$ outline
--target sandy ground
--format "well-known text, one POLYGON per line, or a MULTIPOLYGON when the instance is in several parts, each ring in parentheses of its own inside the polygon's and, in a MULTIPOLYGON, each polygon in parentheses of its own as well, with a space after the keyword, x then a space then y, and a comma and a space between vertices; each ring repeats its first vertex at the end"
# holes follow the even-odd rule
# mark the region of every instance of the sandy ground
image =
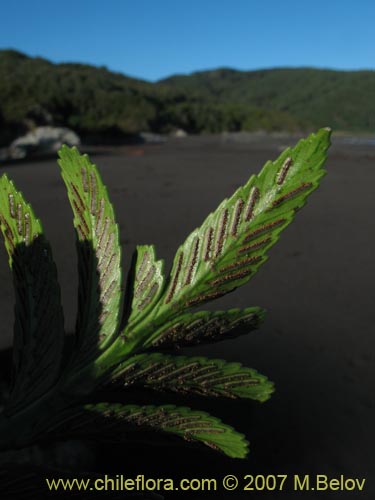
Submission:
MULTIPOLYGON (((240 361, 268 375, 276 384, 277 391, 270 401, 262 405, 244 402, 189 401, 191 405, 210 411, 246 434, 252 445, 248 461, 231 460, 205 450, 176 448, 150 449, 142 447, 125 450, 115 449, 107 461, 109 468, 129 477, 141 473, 154 477, 222 477, 227 474, 236 474, 244 487, 246 474, 288 474, 287 484, 282 492, 237 491, 224 493, 221 487, 215 496, 219 498, 300 498, 304 494, 292 491, 293 474, 324 474, 332 478, 366 478, 365 492, 309 492, 308 498, 373 499, 375 494, 374 423, 374 383, 375 379, 374 340, 374 280, 375 146, 335 140, 327 164, 328 174, 320 188, 271 252, 271 258, 248 285, 217 302, 215 309, 261 305, 268 310, 266 321, 259 331, 234 340, 195 349, 194 353, 240 361)), ((256 138, 243 142, 224 141, 221 137, 196 138, 169 141, 163 145, 137 146, 97 151, 93 156, 107 185, 118 215, 126 266, 136 244, 155 243, 160 257, 170 262, 177 247, 184 239, 224 197, 229 195, 253 173, 257 172, 266 160, 275 158, 282 147, 293 140, 256 138)), ((43 218, 45 229, 53 247, 61 282, 68 331, 73 329, 77 280, 74 239, 70 210, 58 169, 53 160, 11 164, 6 170, 43 218)), ((13 294, 11 276, 7 266, 5 252, 0 250, 0 311, 2 323, 1 347, 10 346, 13 318, 13 294)), ((180 498, 203 498, 202 492, 180 498)))

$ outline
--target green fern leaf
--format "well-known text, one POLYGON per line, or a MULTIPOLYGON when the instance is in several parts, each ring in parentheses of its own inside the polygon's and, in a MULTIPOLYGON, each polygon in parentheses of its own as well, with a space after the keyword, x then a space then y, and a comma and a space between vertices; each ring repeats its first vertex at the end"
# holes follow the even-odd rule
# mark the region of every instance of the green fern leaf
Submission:
POLYGON ((156 259, 154 246, 143 245, 145 246, 137 246, 136 253, 135 266, 131 294, 132 298, 131 307, 131 313, 128 319, 128 325, 132 325, 143 319, 153 309, 159 298, 164 286, 164 279, 163 272, 164 262, 156 259))
POLYGON ((267 162, 259 175, 251 177, 245 186, 238 189, 231 198, 223 201, 214 213, 210 214, 200 228, 194 230, 177 252, 169 279, 164 293, 159 302, 158 316, 162 322, 176 311, 196 306, 225 294, 244 284, 251 278, 266 259, 266 253, 277 241, 280 233, 293 219, 296 211, 305 204, 307 196, 318 187, 320 179, 326 173, 322 168, 326 158, 326 152, 329 146, 330 130, 322 129, 316 133, 301 141, 292 149, 285 150, 275 162, 267 162))
POLYGON ((312 134, 306 139, 301 141, 292 149, 285 150, 275 162, 267 162, 258 176, 252 176, 245 186, 238 189, 230 199, 224 200, 215 212, 209 215, 201 227, 193 231, 182 246, 178 249, 170 275, 157 302, 153 300, 152 305, 136 324, 128 322, 118 343, 116 356, 108 363, 115 362, 141 346, 149 346, 165 335, 173 338, 175 324, 180 332, 179 339, 184 335, 181 326, 186 328, 188 324, 186 310, 223 295, 246 283, 256 272, 262 263, 266 261, 268 249, 276 243, 282 230, 293 220, 296 211, 304 205, 309 194, 317 188, 322 177, 326 172, 322 169, 330 142, 330 129, 322 129, 316 134, 312 134))
POLYGON ((60 421, 56 424, 49 427, 45 434, 54 437, 92 437, 96 440, 119 442, 127 438, 127 434, 131 431, 144 430, 150 430, 174 434, 188 441, 200 442, 233 458, 244 458, 248 452, 248 444, 244 436, 229 426, 224 424, 218 419, 204 412, 192 410, 186 407, 177 407, 173 405, 155 406, 146 406, 100 403, 98 404, 88 404, 83 407, 70 410, 68 413, 60 415, 60 421))
POLYGON ((249 332, 257 328, 263 320, 265 311, 258 307, 252 307, 241 310, 239 309, 233 309, 226 311, 220 311, 216 312, 204 311, 182 315, 154 330, 152 334, 147 338, 144 347, 171 348, 177 349, 198 344, 210 343, 236 337, 249 332))
POLYGON ((74 225, 77 234, 78 260, 80 281, 79 286, 79 302, 77 324, 77 338, 78 344, 74 361, 78 366, 86 364, 94 358, 114 340, 118 330, 120 318, 120 304, 122 299, 121 282, 121 249, 119 242, 118 226, 115 221, 114 211, 105 188, 95 165, 91 163, 86 155, 80 155, 77 149, 63 146, 59 152, 60 159, 59 163, 74 215, 74 225))
POLYGON ((64 325, 57 274, 50 246, 43 233, 42 225, 35 215, 30 205, 25 201, 21 192, 17 190, 12 182, 4 174, 0 180, 0 224, 9 258, 9 264, 12 269, 16 295, 13 358, 13 387, 7 406, 7 413, 12 414, 27 406, 50 389, 58 378, 61 362, 64 339, 64 325))
POLYGON ((173 356, 156 353, 150 354, 141 354, 133 357, 116 369, 112 376, 115 383, 119 382, 126 387, 135 385, 162 391, 169 391, 183 393, 192 393, 204 396, 217 396, 233 398, 248 398, 263 402, 268 399, 273 391, 273 384, 265 377, 253 369, 242 367, 240 363, 232 363, 221 360, 201 357, 173 356))

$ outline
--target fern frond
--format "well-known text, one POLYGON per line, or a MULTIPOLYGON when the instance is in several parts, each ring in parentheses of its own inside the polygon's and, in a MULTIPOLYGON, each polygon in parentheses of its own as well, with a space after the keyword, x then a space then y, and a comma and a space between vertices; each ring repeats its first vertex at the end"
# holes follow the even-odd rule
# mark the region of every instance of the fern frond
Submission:
POLYGON ((138 385, 154 390, 265 401, 273 391, 273 384, 256 371, 231 362, 201 357, 173 356, 158 352, 144 353, 146 349, 183 346, 232 337, 256 328, 263 317, 263 311, 258 307, 215 312, 203 311, 191 313, 191 309, 227 293, 244 284, 255 274, 282 231, 293 219, 296 211, 304 205, 309 194, 316 189, 325 172, 322 168, 329 144, 330 130, 323 129, 283 152, 275 162, 267 162, 260 174, 252 177, 198 227, 178 249, 168 279, 163 276, 163 262, 156 260, 154 246, 138 246, 128 293, 124 331, 120 333, 122 301, 119 235, 113 208, 95 165, 74 148, 62 147, 59 162, 73 212, 78 247, 79 297, 76 343, 64 373, 60 371, 64 336, 60 292, 51 251, 39 221, 30 207, 5 175, 0 180, 0 224, 16 285, 16 311, 13 390, 5 412, 0 414, 1 449, 22 448, 47 438, 87 437, 99 440, 120 442, 128 439, 130 433, 137 430, 158 431, 163 435, 176 435, 186 440, 200 442, 231 457, 244 458, 249 450, 243 435, 206 413, 172 405, 146 406, 104 403, 83 404, 99 385, 112 381, 130 387, 138 385))
POLYGON ((0 225, 9 259, 9 264, 12 270, 16 296, 13 356, 13 378, 11 394, 6 408, 7 414, 12 414, 22 409, 40 397, 52 387, 58 378, 61 365, 64 336, 64 322, 60 299, 60 289, 57 279, 57 273, 50 246, 43 233, 42 225, 35 215, 30 204, 26 202, 21 192, 17 190, 12 182, 4 174, 0 180, 0 225))
POLYGON ((77 149, 63 146, 59 152, 60 159, 59 163, 74 215, 74 225, 77 236, 79 279, 79 302, 77 324, 77 347, 74 360, 76 366, 81 366, 86 364, 94 358, 111 343, 117 334, 120 318, 120 306, 122 298, 121 283, 121 248, 119 242, 119 236, 113 208, 109 200, 108 194, 95 165, 91 163, 86 155, 80 155, 77 149))
MULTIPOLYGON (((297 210, 304 205, 309 194, 317 188, 321 179, 325 174, 323 167, 330 142, 330 129, 322 129, 301 141, 293 148, 286 149, 276 161, 266 163, 259 175, 253 175, 246 184, 235 192, 232 197, 222 202, 216 211, 210 214, 200 228, 195 229, 177 251, 171 272, 157 301, 154 295, 152 304, 137 323, 127 323, 117 346, 117 355, 112 359, 115 362, 142 346, 149 345, 166 331, 165 336, 169 335, 168 328, 186 323, 184 316, 188 310, 225 294, 246 283, 257 271, 261 264, 267 260, 267 251, 275 244, 284 228, 291 223, 297 210)), ((159 287, 164 279, 159 276, 159 287)))
POLYGON ((273 391, 273 384, 264 376, 252 369, 244 367, 239 363, 228 362, 221 360, 202 357, 172 356, 158 353, 142 354, 133 357, 116 369, 112 376, 115 383, 119 383, 125 387, 135 385, 162 391, 198 394, 204 396, 216 396, 232 398, 247 398, 263 402, 268 399, 273 391))
POLYGON ((226 311, 219 311, 215 312, 205 311, 184 314, 156 329, 145 341, 144 347, 171 348, 177 349, 198 344, 210 343, 237 337, 258 328, 264 317, 265 311, 258 307, 252 307, 243 309, 233 309, 226 311))
POLYGON ((164 262, 156 259, 154 246, 145 245, 136 247, 135 265, 131 293, 132 298, 131 305, 131 312, 128 321, 128 326, 138 322, 152 310, 157 302, 163 289, 164 283, 164 278, 163 274, 164 262))
POLYGON ((185 310, 221 296, 246 283, 266 260, 268 251, 277 241, 281 232, 294 218, 295 212, 304 205, 309 194, 318 187, 320 179, 326 172, 322 169, 329 145, 330 131, 322 128, 317 134, 313 134, 301 141, 292 149, 285 150, 276 161, 266 163, 259 175, 251 177, 245 186, 238 189, 231 198, 223 201, 215 212, 209 215, 203 224, 192 233, 177 251, 170 276, 163 295, 159 302, 157 314, 163 321, 177 310, 185 310))
POLYGON ((127 438, 127 434, 132 431, 151 430, 176 435, 188 441, 200 442, 233 458, 244 458, 248 452, 248 444, 244 436, 229 426, 224 424, 218 419, 205 412, 192 410, 186 407, 177 407, 173 405, 155 406, 146 406, 101 403, 97 404, 89 404, 82 407, 73 409, 60 417, 60 422, 48 429, 46 435, 65 437, 93 437, 97 440, 119 442, 127 438))

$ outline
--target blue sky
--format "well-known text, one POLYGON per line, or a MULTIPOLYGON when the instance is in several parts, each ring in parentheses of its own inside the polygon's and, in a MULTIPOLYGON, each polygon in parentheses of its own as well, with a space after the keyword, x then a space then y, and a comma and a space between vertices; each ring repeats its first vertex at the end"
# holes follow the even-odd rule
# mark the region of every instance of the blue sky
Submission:
POLYGON ((48 0, 20 0, 16 2, 2 2, 1 11, 0 48, 14 48, 34 56, 39 55, 55 62, 81 62, 106 66, 112 70, 150 80, 155 80, 174 74, 219 67, 231 67, 239 69, 253 69, 286 66, 307 66, 346 69, 375 69, 375 2, 371 0, 346 1, 322 0, 301 1, 281 0, 152 0, 48 0))

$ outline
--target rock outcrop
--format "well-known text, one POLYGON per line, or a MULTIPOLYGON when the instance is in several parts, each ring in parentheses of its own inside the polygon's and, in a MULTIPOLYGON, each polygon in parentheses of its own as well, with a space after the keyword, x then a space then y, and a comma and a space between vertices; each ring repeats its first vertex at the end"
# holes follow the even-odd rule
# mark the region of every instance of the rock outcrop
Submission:
POLYGON ((72 129, 49 126, 41 126, 14 140, 8 148, 8 156, 12 159, 20 159, 25 158, 31 155, 36 155, 53 154, 64 144, 71 146, 78 146, 80 143, 80 138, 72 129))

